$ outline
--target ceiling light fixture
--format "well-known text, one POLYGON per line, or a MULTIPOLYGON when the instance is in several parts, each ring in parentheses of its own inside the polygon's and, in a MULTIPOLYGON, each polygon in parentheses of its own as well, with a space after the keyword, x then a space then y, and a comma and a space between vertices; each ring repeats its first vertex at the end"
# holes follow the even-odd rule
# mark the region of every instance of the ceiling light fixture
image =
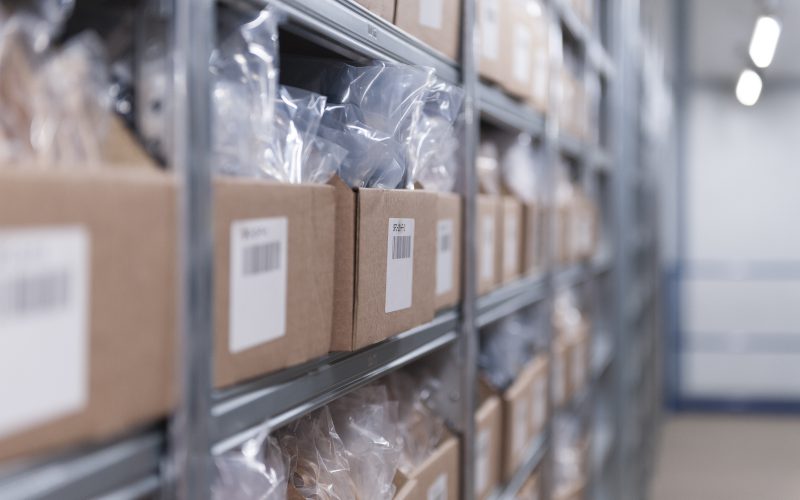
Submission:
POLYGON ((772 62, 781 32, 781 25, 775 17, 769 16, 760 16, 757 20, 749 46, 749 54, 754 64, 760 68, 767 68, 772 62))
POLYGON ((740 75, 736 87, 736 97, 742 105, 748 106, 752 106, 756 104, 760 96, 762 89, 762 81, 759 75, 754 71, 750 69, 745 69, 740 75))

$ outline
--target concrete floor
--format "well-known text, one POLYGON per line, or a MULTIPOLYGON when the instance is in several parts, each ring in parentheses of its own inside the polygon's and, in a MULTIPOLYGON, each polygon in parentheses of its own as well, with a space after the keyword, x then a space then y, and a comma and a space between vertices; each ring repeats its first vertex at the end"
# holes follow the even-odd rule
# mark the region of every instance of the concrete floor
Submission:
POLYGON ((655 472, 651 485, 650 500, 800 500, 800 418, 748 416, 696 415, 669 416, 664 427, 655 472))

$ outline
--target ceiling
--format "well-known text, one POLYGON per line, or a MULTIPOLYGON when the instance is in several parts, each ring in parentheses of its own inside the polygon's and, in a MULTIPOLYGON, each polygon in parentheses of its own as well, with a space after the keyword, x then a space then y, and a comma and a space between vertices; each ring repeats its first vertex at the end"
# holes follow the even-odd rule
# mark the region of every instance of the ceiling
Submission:
MULTIPOLYGON (((734 81, 745 66, 751 64, 747 52, 750 39, 757 18, 766 2, 759 0, 687 0, 689 28, 690 35, 689 46, 690 54, 689 69, 693 79, 715 81, 734 81)), ((765 82, 787 81, 800 85, 800 0, 783 0, 770 3, 775 5, 775 12, 782 24, 782 32, 773 62, 764 73, 765 82)))

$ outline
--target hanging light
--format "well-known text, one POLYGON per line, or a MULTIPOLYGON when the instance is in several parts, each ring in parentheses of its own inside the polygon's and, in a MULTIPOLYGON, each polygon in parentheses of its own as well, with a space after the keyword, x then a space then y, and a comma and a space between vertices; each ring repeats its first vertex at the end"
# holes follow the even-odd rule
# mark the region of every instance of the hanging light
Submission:
POLYGON ((772 62, 781 32, 781 25, 775 17, 765 15, 758 17, 749 46, 749 54, 754 64, 760 68, 767 68, 772 62))
POLYGON ((763 84, 760 76, 754 71, 750 69, 745 69, 740 75, 736 87, 736 97, 742 105, 748 106, 752 106, 756 104, 761 94, 763 84))

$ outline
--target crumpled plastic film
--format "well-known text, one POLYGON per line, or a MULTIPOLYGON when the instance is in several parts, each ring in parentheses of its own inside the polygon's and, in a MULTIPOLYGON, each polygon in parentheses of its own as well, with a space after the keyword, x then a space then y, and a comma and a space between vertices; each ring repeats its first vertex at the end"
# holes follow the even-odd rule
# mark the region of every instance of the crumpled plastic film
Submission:
POLYGON ((280 448, 276 439, 263 434, 250 440, 239 450, 233 451, 214 458, 214 462, 217 474, 216 479, 212 486, 212 499, 217 500, 286 500, 289 465, 288 458, 280 448))
MULTIPOLYGON (((278 27, 279 16, 275 10, 264 9, 254 18, 241 24, 224 38, 211 57, 210 67, 213 77, 212 105, 214 166, 217 172, 232 175, 255 177, 260 174, 260 165, 266 152, 271 146, 276 98, 278 91, 278 27)), ((238 18, 223 17, 223 26, 241 22, 238 18)))
POLYGON ((482 332, 479 359, 479 366, 486 380, 490 385, 499 390, 505 390, 514 380, 519 373, 533 356, 533 337, 532 328, 519 313, 509 316, 482 332))
POLYGON ((444 436, 445 426, 432 407, 434 405, 432 395, 438 390, 439 382, 431 376, 424 374, 421 379, 413 376, 407 371, 397 371, 388 376, 386 380, 390 394, 399 404, 399 416, 398 429, 402 445, 402 453, 399 469, 407 475, 415 468, 423 463, 435 450, 444 436))
POLYGON ((534 155, 532 138, 526 134, 520 134, 509 145, 502 156, 501 163, 501 172, 505 186, 521 201, 531 203, 536 202, 539 197, 539 185, 537 171, 537 163, 534 155))

